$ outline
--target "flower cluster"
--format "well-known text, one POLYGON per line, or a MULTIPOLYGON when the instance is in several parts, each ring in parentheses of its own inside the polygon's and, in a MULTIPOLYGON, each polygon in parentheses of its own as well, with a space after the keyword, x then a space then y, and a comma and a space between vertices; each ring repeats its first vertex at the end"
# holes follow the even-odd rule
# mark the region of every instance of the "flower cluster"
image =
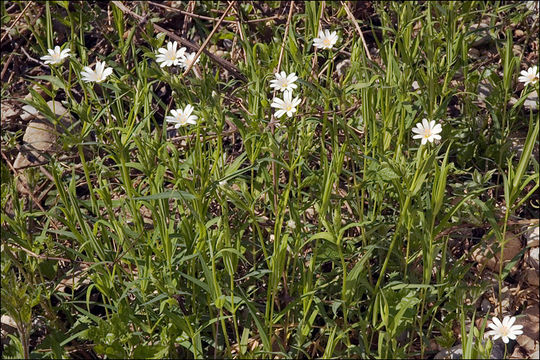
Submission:
MULTIPOLYGON (((275 79, 270 81, 270 87, 276 90, 283 92, 283 99, 276 97, 272 99, 271 107, 278 109, 275 113, 276 118, 280 118, 285 114, 291 118, 296 111, 296 107, 301 103, 301 99, 298 97, 293 98, 292 91, 297 88, 295 82, 298 78, 295 73, 287 74, 284 70, 280 73, 275 73, 275 79)), ((314 39, 313 43, 315 47, 325 49, 331 49, 337 43, 338 39, 337 33, 334 30, 331 34, 329 30, 321 30, 318 37, 314 39)))
MULTIPOLYGON (((81 72, 82 80, 85 82, 94 82, 99 83, 104 81, 108 76, 112 74, 113 70, 111 67, 105 67, 107 63, 103 62, 97 61, 95 66, 95 70, 93 70, 89 67, 85 66, 81 72)), ((65 59, 71 56, 69 48, 62 50, 60 46, 55 46, 55 49, 48 49, 48 55, 45 55, 39 58, 44 61, 45 64, 53 65, 57 65, 63 63, 65 59)))
MULTIPOLYGON (((167 48, 159 48, 156 57, 156 62, 160 63, 160 67, 173 66, 180 66, 184 68, 188 68, 195 58, 196 53, 186 53, 187 49, 184 47, 178 48, 178 44, 176 41, 167 43, 167 48)), ((199 57, 195 61, 196 64, 199 60, 199 57)))

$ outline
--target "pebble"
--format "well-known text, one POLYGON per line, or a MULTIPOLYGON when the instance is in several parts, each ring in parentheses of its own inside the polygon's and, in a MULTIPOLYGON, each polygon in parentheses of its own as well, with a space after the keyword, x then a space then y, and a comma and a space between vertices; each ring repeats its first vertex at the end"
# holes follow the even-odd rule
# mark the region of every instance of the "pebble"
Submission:
POLYGON ((488 44, 492 39, 491 35, 489 33, 489 25, 485 23, 482 23, 478 24, 474 24, 470 26, 469 31, 472 32, 475 40, 472 42, 471 46, 474 47, 479 47, 488 44))
MULTIPOLYGON (((538 94, 536 91, 532 91, 527 97, 523 103, 523 108, 528 111, 532 110, 533 112, 537 112, 538 110, 538 94)), ((512 97, 509 102, 510 107, 514 105, 518 102, 518 98, 512 97)))
MULTIPOLYGON (((499 271, 499 262, 500 250, 495 250, 497 241, 494 237, 490 239, 488 239, 489 245, 484 245, 479 247, 474 250, 472 255, 474 260, 494 271, 499 271)), ((511 260, 520 252, 522 247, 520 239, 513 232, 507 231, 505 237, 506 242, 503 254, 503 263, 511 260)))
MULTIPOLYGON (((441 351, 435 355, 434 359, 461 359, 463 356, 462 344, 458 344, 449 349, 445 349, 441 351)), ((500 359, 504 358, 505 349, 505 345, 501 339, 499 339, 493 343, 490 359, 500 359)), ((507 346, 509 353, 515 348, 516 341, 511 339, 507 346)), ((485 341, 482 342, 485 343, 485 341)))
POLYGON ((540 229, 539 225, 531 228, 525 233, 526 243, 527 241, 527 247, 538 247, 540 244, 540 229))

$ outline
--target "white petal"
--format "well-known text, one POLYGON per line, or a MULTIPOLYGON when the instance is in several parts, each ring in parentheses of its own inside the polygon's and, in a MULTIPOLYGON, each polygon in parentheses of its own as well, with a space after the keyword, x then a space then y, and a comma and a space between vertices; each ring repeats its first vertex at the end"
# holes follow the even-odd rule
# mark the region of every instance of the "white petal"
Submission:
POLYGON ((441 136, 437 134, 433 134, 431 137, 436 140, 440 140, 441 138, 441 136))
POLYGON ((513 325, 510 330, 512 331, 516 330, 518 331, 523 328, 523 325, 513 325))
POLYGON ((279 98, 274 98, 272 103, 271 106, 272 107, 280 108, 284 106, 284 104, 285 104, 283 100, 279 98))
POLYGON ((285 114, 285 110, 279 110, 275 112, 276 119, 277 118, 279 118, 285 114))
POLYGON ((415 135, 414 134, 413 139, 419 139, 423 138, 423 135, 415 135))
POLYGON ((427 119, 423 119, 422 122, 424 130, 425 129, 430 129, 428 120, 427 119))
POLYGON ((425 145, 427 142, 427 138, 423 137, 421 143, 421 145, 425 145))
POLYGON ((425 131, 421 128, 417 127, 418 128, 414 128, 413 127, 412 132, 418 134, 423 134, 424 132, 425 131))
POLYGON ((104 77, 102 78, 105 78, 112 74, 113 70, 111 67, 107 67, 109 68, 105 69, 102 76, 104 77))
POLYGON ((432 133, 440 133, 442 130, 442 126, 440 124, 436 124, 432 129, 432 133))
POLYGON ((503 325, 500 320, 496 317, 492 318, 493 323, 498 327, 502 327, 503 325))
POLYGON ((193 107, 191 104, 188 104, 184 109, 183 114, 184 112, 185 116, 189 117, 191 113, 192 113, 194 108, 193 107))

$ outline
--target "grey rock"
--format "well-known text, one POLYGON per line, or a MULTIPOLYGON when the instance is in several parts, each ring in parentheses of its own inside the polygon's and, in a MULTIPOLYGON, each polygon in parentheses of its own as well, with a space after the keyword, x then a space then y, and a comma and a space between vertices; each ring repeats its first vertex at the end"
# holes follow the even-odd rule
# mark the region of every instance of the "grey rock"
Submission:
MULTIPOLYGON (((61 103, 52 100, 47 102, 48 107, 57 117, 53 120, 49 119, 39 112, 33 107, 28 105, 22 108, 25 110, 21 117, 25 116, 25 121, 30 119, 23 137, 23 143, 13 165, 14 169, 23 169, 31 165, 43 163, 47 161, 47 155, 57 150, 58 146, 57 139, 59 134, 69 128, 73 121, 73 119, 68 110, 63 107, 61 103)), ((28 180, 22 172, 18 178, 17 187, 20 193, 28 193, 28 180)))
POLYGON ((481 303, 481 312, 485 314, 489 312, 491 308, 491 304, 488 299, 484 298, 481 303))
MULTIPOLYGON (((531 111, 536 112, 538 111, 538 104, 539 100, 538 98, 538 94, 536 91, 532 91, 527 97, 524 101, 523 104, 523 108, 527 111, 533 110, 531 111)), ((512 97, 509 102, 509 105, 513 106, 514 105, 520 100, 516 99, 518 98, 512 97)))
POLYGON ((478 96, 478 100, 484 102, 490 94, 492 90, 492 86, 487 81, 483 81, 478 84, 478 90, 477 88, 478 96))
POLYGON ((540 227, 536 226, 531 228, 530 228, 526 231, 525 236, 527 247, 538 247, 540 244, 540 227))
POLYGON ((474 40, 471 45, 473 47, 478 47, 483 46, 487 44, 492 41, 492 37, 489 32, 489 25, 485 23, 481 23, 479 24, 474 24, 470 26, 469 31, 470 32, 474 34, 474 40))
POLYGON ((351 63, 350 59, 346 59, 337 64, 336 69, 337 74, 340 76, 344 76, 349 68, 350 68, 351 63))
POLYGON ((462 345, 460 344, 449 349, 445 349, 441 351, 435 355, 434 359, 461 359, 463 355, 462 345))
MULTIPOLYGON (((434 359, 461 359, 463 356, 462 344, 458 344, 449 349, 445 349, 441 351, 435 355, 434 359)), ((505 345, 501 339, 494 341, 490 357, 490 359, 503 359, 505 352, 505 345)), ((516 344, 516 340, 511 340, 507 345, 507 354, 511 354, 516 344)), ((485 344, 485 341, 482 341, 482 344, 485 344)))
POLYGON ((537 271, 539 270, 539 254, 540 248, 538 247, 534 247, 536 248, 533 248, 528 251, 528 255, 526 258, 528 264, 537 271))
POLYGON ((525 109, 535 111, 535 112, 538 111, 538 101, 539 103, 538 94, 536 91, 533 91, 527 98, 523 104, 523 106, 525 109))

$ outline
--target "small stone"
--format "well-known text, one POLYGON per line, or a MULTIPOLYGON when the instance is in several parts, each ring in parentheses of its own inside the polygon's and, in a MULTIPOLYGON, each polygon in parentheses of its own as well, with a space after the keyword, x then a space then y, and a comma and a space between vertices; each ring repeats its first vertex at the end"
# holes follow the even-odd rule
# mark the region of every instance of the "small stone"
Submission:
POLYGON ((0 112, 1 114, 1 122, 4 123, 10 119, 11 118, 15 117, 18 113, 13 107, 11 104, 6 103, 2 103, 0 112))
MULTIPOLYGON (((474 260, 494 271, 499 271, 499 263, 500 249, 495 251, 497 239, 492 238, 487 240, 491 244, 481 246, 474 250, 472 255, 474 260)), ((506 241, 503 254, 503 262, 507 262, 511 260, 520 252, 522 247, 520 239, 516 235, 509 231, 505 235, 506 241)))
POLYGON ((223 41, 223 45, 226 50, 230 51, 232 49, 233 41, 229 39, 224 39, 223 41))
POLYGON ((26 105, 22 107, 23 112, 20 117, 23 121, 28 121, 36 116, 37 116, 38 112, 39 111, 32 106, 30 105, 26 105))
POLYGON ((484 298, 481 303, 481 311, 485 314, 489 312, 491 308, 491 304, 489 300, 484 298))
POLYGON ((9 316, 7 315, 2 315, 1 318, 1 332, 0 330, 1 342, 2 346, 3 346, 9 342, 9 340, 8 335, 17 333, 17 329, 15 321, 9 316))
POLYGON ((472 42, 471 47, 479 47, 488 44, 492 39, 491 35, 489 33, 489 25, 485 23, 481 23, 479 24, 474 24, 470 26, 469 31, 469 32, 473 34, 473 39, 476 39, 472 42))
POLYGON ((351 63, 350 59, 346 59, 337 64, 336 69, 336 71, 339 76, 343 76, 350 67, 351 63))
POLYGON ((520 37, 524 36, 524 31, 520 30, 521 29, 516 29, 514 32, 514 36, 516 37, 520 37))
MULTIPOLYGON (((537 112, 538 110, 538 95, 536 91, 532 91, 527 97, 524 101, 522 105, 524 110, 529 111, 537 112)), ((520 100, 512 96, 509 101, 509 106, 513 106, 520 100)))
POLYGON ((478 49, 474 48, 471 47, 468 52, 469 57, 473 60, 478 60, 480 57, 480 51, 478 49))
POLYGON ((458 344, 449 349, 445 349, 441 351, 435 355, 434 359, 461 359, 463 355, 462 345, 458 344))
POLYGON ((535 304, 530 304, 528 308, 523 312, 524 317, 519 317, 516 321, 516 325, 523 325, 523 334, 517 337, 517 343, 522 347, 526 349, 529 354, 538 351, 539 341, 539 319, 540 321, 538 303, 533 303, 535 304))
POLYGON ((539 254, 540 248, 538 247, 534 247, 536 248, 529 249, 525 257, 526 262, 533 268, 538 271, 539 269, 539 254))
MULTIPOLYGON (((25 113, 21 115, 21 119, 25 116, 24 120, 30 120, 23 136, 23 144, 13 164, 14 169, 22 169, 37 163, 43 163, 47 161, 45 154, 55 150, 58 146, 57 140, 58 134, 68 128, 71 124, 73 119, 68 111, 58 101, 48 101, 47 104, 52 112, 56 115, 57 125, 53 124, 50 120, 46 118, 33 107, 28 105, 23 107, 25 113)), ((27 179, 25 175, 21 173, 18 178, 17 189, 22 193, 27 193, 27 179)))
POLYGON ((522 49, 520 45, 516 44, 514 44, 512 48, 512 49, 514 56, 520 56, 522 53, 522 49))
POLYGON ((540 285, 540 281, 538 271, 537 269, 529 268, 531 267, 527 267, 522 270, 524 275, 525 280, 529 285, 538 287, 540 285))
POLYGON ((478 90, 477 88, 478 96, 478 100, 483 102, 490 94, 492 90, 492 86, 488 82, 484 80, 478 84, 478 90))
POLYGON ((536 226, 536 227, 529 228, 525 234, 525 238, 527 243, 527 247, 538 247, 540 244, 540 227, 536 226))
POLYGON ((532 91, 527 97, 524 103, 523 102, 523 107, 527 110, 531 110, 535 112, 538 111, 538 104, 539 100, 538 98, 538 94, 536 91, 532 91))

